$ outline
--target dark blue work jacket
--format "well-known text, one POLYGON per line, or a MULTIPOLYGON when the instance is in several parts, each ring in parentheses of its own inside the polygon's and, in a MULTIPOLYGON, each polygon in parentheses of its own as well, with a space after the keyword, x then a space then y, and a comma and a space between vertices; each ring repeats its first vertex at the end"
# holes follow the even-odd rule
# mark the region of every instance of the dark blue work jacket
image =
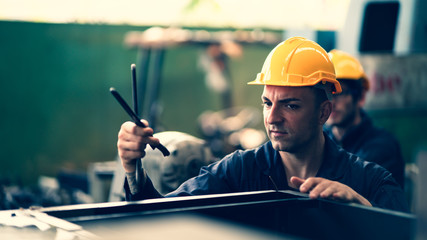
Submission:
MULTIPOLYGON (((199 175, 186 181, 178 188, 174 191, 166 195, 166 197, 241 192, 251 191, 272 190, 276 189, 275 184, 279 190, 294 190, 287 185, 287 179, 285 171, 279 152, 273 149, 271 142, 268 142, 255 149, 243 151, 237 151, 225 157, 221 160, 201 169, 199 175)), ((350 187, 370 201, 373 206, 400 211, 408 211, 408 209, 403 191, 393 178, 389 172, 382 167, 373 163, 360 160, 360 158, 347 152, 335 144, 330 138, 325 135, 325 143, 324 160, 316 176, 340 182, 350 187)), ((149 178, 143 189, 138 194, 130 195, 128 186, 125 184, 127 200, 139 200, 153 198, 162 197, 154 188, 149 178)))
POLYGON ((325 131, 331 139, 347 151, 354 154, 367 161, 376 163, 382 166, 392 173, 393 177, 403 188, 404 186, 404 172, 405 162, 402 155, 399 143, 393 135, 383 129, 374 126, 373 122, 365 112, 361 109, 361 116, 362 120, 360 124, 349 129, 344 135, 341 141, 336 140, 330 127, 325 127, 325 131))

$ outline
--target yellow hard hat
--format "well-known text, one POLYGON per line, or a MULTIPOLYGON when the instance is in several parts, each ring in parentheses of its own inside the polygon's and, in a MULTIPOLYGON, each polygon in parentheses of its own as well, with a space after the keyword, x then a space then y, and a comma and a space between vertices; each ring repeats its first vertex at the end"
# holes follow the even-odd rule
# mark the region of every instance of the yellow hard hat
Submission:
POLYGON ((360 62, 356 58, 345 52, 340 50, 334 49, 329 52, 330 57, 334 65, 337 79, 357 80, 362 79, 362 86, 365 90, 369 90, 369 82, 362 66, 360 62))
POLYGON ((334 67, 326 51, 319 45, 315 42, 302 37, 292 37, 280 43, 270 52, 265 61, 261 71, 257 76, 255 80, 248 83, 250 85, 264 85, 287 86, 296 87, 309 86, 313 86, 320 83, 325 84, 328 82, 332 84, 332 93, 334 94, 342 92, 341 87, 335 76, 334 67))

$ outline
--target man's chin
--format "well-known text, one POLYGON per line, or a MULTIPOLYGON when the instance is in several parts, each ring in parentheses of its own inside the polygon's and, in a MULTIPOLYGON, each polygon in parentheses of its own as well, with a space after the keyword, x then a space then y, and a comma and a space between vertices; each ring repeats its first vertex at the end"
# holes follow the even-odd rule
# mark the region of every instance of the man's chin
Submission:
POLYGON ((278 141, 272 141, 272 145, 275 150, 280 151, 286 151, 287 149, 286 144, 277 142, 278 141))

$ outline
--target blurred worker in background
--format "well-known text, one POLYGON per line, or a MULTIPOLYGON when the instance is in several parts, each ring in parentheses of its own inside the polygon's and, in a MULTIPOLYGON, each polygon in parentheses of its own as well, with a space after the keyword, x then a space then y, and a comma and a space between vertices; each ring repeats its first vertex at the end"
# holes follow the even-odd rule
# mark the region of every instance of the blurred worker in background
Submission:
POLYGON ((405 163, 401 153, 400 146, 397 140, 388 132, 382 129, 375 127, 371 119, 362 108, 365 102, 365 95, 369 88, 369 82, 359 61, 352 56, 342 51, 334 49, 329 54, 334 65, 337 80, 341 83, 342 92, 334 96, 332 101, 333 105, 333 110, 325 126, 325 130, 330 137, 347 151, 354 154, 367 161, 374 162, 382 166, 392 173, 393 178, 404 188, 404 171, 405 163))
MULTIPOLYGON (((295 190, 309 194, 309 198, 324 198, 344 202, 349 202, 408 212, 404 192, 388 171, 374 163, 363 161, 355 155, 350 154, 338 146, 323 133, 323 126, 332 111, 331 95, 341 93, 341 87, 335 76, 334 67, 326 51, 316 43, 301 37, 293 37, 279 44, 270 53, 266 59, 261 72, 254 81, 247 83, 251 85, 261 85, 264 89, 261 97, 263 104, 264 124, 270 141, 256 148, 243 151, 239 150, 208 166, 201 168, 199 175, 186 181, 174 191, 166 195, 166 197, 269 190, 295 190)), ((121 127, 118 137, 118 150, 126 175, 125 188, 128 200, 136 200, 161 197, 144 170, 135 163, 145 155, 146 144, 156 146, 160 141, 153 136, 153 128, 141 128, 130 122, 125 122, 121 127)))

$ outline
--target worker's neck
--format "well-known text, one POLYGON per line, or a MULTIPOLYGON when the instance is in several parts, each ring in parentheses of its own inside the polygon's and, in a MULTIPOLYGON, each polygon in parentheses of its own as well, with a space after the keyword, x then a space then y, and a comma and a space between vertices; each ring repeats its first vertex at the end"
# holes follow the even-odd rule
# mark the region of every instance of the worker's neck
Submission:
POLYGON ((310 177, 315 177, 323 161, 323 157, 325 140, 322 132, 317 136, 306 146, 298 152, 293 153, 281 151, 280 154, 285 170, 289 187, 298 188, 290 183, 290 179, 293 175, 301 178, 306 179, 310 177))
POLYGON ((337 140, 340 142, 341 142, 344 136, 348 131, 351 128, 360 124, 362 120, 361 117, 360 110, 357 110, 355 114, 353 120, 352 118, 349 122, 348 120, 348 124, 334 125, 332 128, 332 132, 336 140, 337 140))

